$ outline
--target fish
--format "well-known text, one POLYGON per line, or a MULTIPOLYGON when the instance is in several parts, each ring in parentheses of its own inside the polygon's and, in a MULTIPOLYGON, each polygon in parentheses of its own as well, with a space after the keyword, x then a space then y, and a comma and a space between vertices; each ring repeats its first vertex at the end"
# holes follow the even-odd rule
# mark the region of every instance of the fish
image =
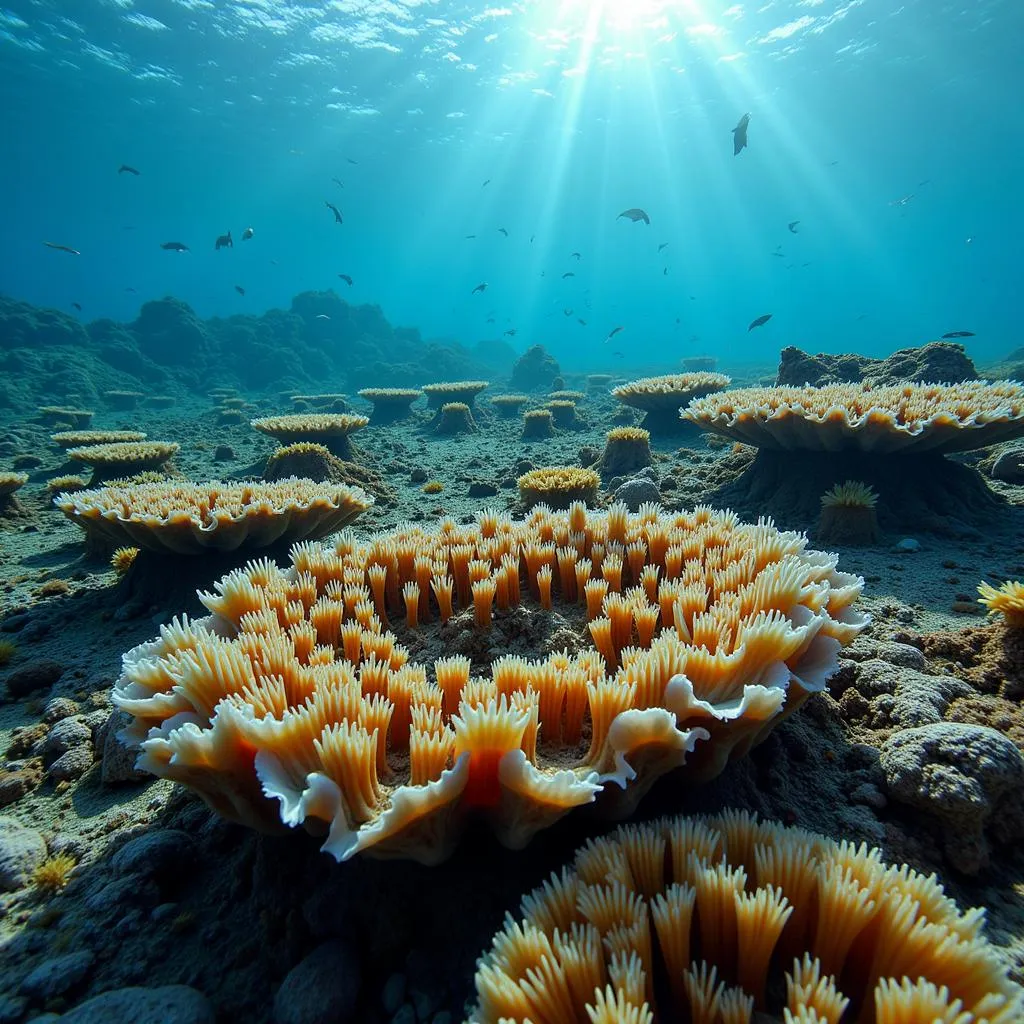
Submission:
POLYGON ((489 317, 486 319, 486 323, 490 324, 494 324, 496 321, 494 317, 489 317))
POLYGON ((745 113, 741 118, 736 126, 732 131, 734 138, 734 156, 739 154, 748 145, 747 133, 750 117, 749 113, 745 113))
POLYGON ((890 202, 889 206, 897 206, 901 207, 906 205, 915 198, 915 194, 911 193, 890 202))
POLYGON ((798 233, 797 227, 800 223, 799 219, 788 223, 788 229, 790 232, 795 234, 798 233))
POLYGON ((62 244, 45 241, 42 243, 47 247, 73 255, 81 255, 80 251, 68 246, 62 244))
POLYGON ((786 254, 783 252, 777 251, 773 251, 770 255, 781 258, 785 258, 786 254))
POLYGON ((80 312, 82 311, 82 307, 80 303, 76 302, 72 302, 71 304, 73 308, 80 312))
POLYGON ((140 171, 132 166, 123 163, 119 168, 117 174, 125 173, 129 173, 135 176, 140 176, 140 171))
POLYGON ((233 241, 230 230, 225 234, 217 237, 215 244, 215 250, 218 250, 223 247, 233 247, 233 241))
POLYGON ((563 308, 563 315, 567 317, 571 316, 573 314, 574 310, 570 308, 563 308))
POLYGON ((344 184, 340 179, 336 177, 332 177, 332 182, 338 185, 339 187, 344 188, 344 184))
POLYGON ((605 339, 605 344, 624 329, 621 325, 613 328, 610 332, 605 339))
POLYGON ((485 187, 490 184, 491 179, 486 179, 482 184, 481 188, 485 187))
POLYGON ((336 206, 325 200, 325 206, 331 210, 335 218, 336 223, 343 224, 343 219, 341 213, 336 206))
POLYGON ((529 241, 531 245, 534 242, 535 236, 536 235, 531 235, 529 241))
POLYGON ((506 237, 508 237, 508 232, 505 228, 501 227, 496 230, 501 233, 506 237))
POLYGON ((664 267, 663 270, 663 276, 667 276, 668 272, 668 271, 667 267, 664 267))
POLYGON ((319 314, 314 318, 318 319, 325 320, 330 320, 330 316, 326 314, 319 314))
POLYGON ((581 261, 581 252, 575 251, 570 254, 570 258, 574 258, 581 261))
POLYGON ((338 273, 340 274, 336 275, 342 280, 346 282, 349 286, 353 286, 353 281, 352 277, 347 274, 338 273))
POLYGON ((135 293, 136 289, 130 286, 125 288, 125 291, 129 293, 135 293))
POLYGON ((236 291, 239 295, 244 296, 245 294, 245 290, 242 286, 236 285, 234 287, 236 291))
POLYGON ((941 337, 944 339, 971 337, 975 336, 975 332, 959 330, 946 333, 941 337))
POLYGON ((760 316, 754 319, 748 326, 748 332, 753 329, 761 326, 767 323, 771 319, 773 314, 768 313, 760 316))
POLYGON ((624 354, 620 351, 617 350, 612 352, 612 356, 616 358, 620 358, 620 359, 624 358, 624 354))
POLYGON ((565 272, 567 273, 563 273, 562 278, 563 279, 571 278, 576 276, 574 272, 565 272))
POLYGON ((663 251, 670 243, 665 242, 659 244, 657 251, 659 253, 663 251))
POLYGON ((254 233, 254 229, 251 227, 247 227, 243 232, 241 237, 243 241, 249 240, 253 237, 254 233))
POLYGON ((616 219, 625 217, 634 222, 642 221, 649 226, 650 220, 649 215, 643 209, 637 208, 630 208, 619 214, 616 219))
POLYGON ((503 336, 515 336, 517 333, 517 329, 513 328, 505 331, 503 336))
POLYGON ((578 324, 582 325, 583 326, 587 326, 587 321, 581 318, 577 319, 578 324))
POLYGON ((189 247, 183 243, 175 241, 171 241, 169 242, 161 243, 160 248, 164 250, 178 252, 186 252, 190 251, 189 247))
POLYGON ((470 294, 482 293, 487 290, 488 285, 486 282, 482 282, 475 287, 470 294))
POLYGON ((351 158, 346 158, 348 163, 352 165, 358 165, 357 161, 351 158))

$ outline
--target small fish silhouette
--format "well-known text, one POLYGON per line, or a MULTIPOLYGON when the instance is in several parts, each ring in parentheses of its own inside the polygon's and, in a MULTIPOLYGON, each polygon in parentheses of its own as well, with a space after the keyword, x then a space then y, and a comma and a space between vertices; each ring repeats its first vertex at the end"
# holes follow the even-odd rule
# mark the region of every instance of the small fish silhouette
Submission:
POLYGON ((504 332, 504 336, 515 336, 517 333, 517 329, 513 328, 504 332))
POLYGON ((570 308, 564 308, 563 311, 564 316, 568 317, 572 315, 574 311, 570 308))
POLYGON ((619 219, 624 217, 629 219, 635 223, 642 220, 647 225, 651 224, 649 216, 643 209, 637 208, 630 208, 619 214, 616 219, 619 219))
POLYGON ((326 207, 331 210, 335 218, 336 223, 342 224, 343 222, 342 214, 337 207, 329 202, 325 201, 326 207))
POLYGON ((477 237, 474 233, 469 235, 465 235, 464 238, 467 239, 474 239, 477 237))
POLYGON ((215 243, 215 250, 219 250, 223 247, 233 247, 233 241, 230 230, 224 235, 218 236, 215 243))
POLYGON ((128 173, 134 176, 140 176, 140 171, 132 166, 123 163, 119 168, 117 174, 128 173))
POLYGON ((583 326, 587 326, 587 321, 581 318, 578 318, 577 323, 583 326))
POLYGON ((239 295, 244 296, 245 294, 245 290, 242 286, 236 285, 234 287, 236 291, 239 295))
POLYGON ((341 280, 345 281, 349 286, 353 286, 353 281, 352 277, 347 274, 339 273, 338 276, 341 280))
POLYGON ((615 326, 610 332, 605 339, 605 344, 624 329, 623 326, 615 326))
POLYGON ((339 186, 339 187, 344 188, 343 182, 337 177, 333 177, 331 181, 339 186))
POLYGON ((574 258, 581 261, 581 252, 575 251, 570 254, 570 258, 574 258))
POLYGON ((659 244, 657 252, 660 253, 669 245, 668 241, 663 243, 659 244))
POLYGON ((324 320, 329 320, 331 319, 329 315, 325 314, 319 314, 314 318, 324 320))
POLYGON ((482 293, 487 290, 488 285, 486 282, 482 282, 475 287, 470 294, 482 293))
POLYGON ((941 337, 944 339, 971 337, 975 336, 975 332, 959 330, 946 333, 941 337))
POLYGON ((788 229, 790 232, 795 234, 798 233, 797 227, 800 223, 799 219, 788 223, 788 229))
POLYGON ((73 308, 79 312, 83 311, 82 310, 82 305, 77 302, 72 302, 71 304, 73 308))
POLYGON ((508 237, 508 232, 505 228, 501 227, 497 230, 501 233, 506 237, 508 237))
POLYGON ((241 235, 243 241, 249 240, 253 237, 254 233, 254 229, 251 227, 247 227, 243 232, 242 237, 241 235))
POLYGON ((188 246, 183 243, 175 241, 171 241, 169 242, 161 243, 160 248, 168 251, 181 252, 186 252, 190 251, 188 246))
POLYGON ((488 179, 483 182, 481 188, 485 187, 490 184, 491 179, 488 179))
POLYGON ((748 327, 748 332, 753 329, 761 326, 767 323, 771 319, 773 314, 768 313, 760 316, 753 320, 748 327))
POLYGON ((358 165, 357 161, 351 158, 346 158, 348 163, 352 165, 358 165))
POLYGON ((563 280, 569 278, 575 277, 576 276, 574 272, 565 272, 567 273, 563 273, 562 278, 563 280))
POLYGON ((737 125, 732 131, 734 135, 734 156, 739 154, 743 149, 747 147, 747 130, 750 119, 749 113, 745 113, 741 118, 737 125))
POLYGON ((68 246, 62 244, 45 241, 42 243, 47 247, 73 255, 81 255, 81 252, 68 246))

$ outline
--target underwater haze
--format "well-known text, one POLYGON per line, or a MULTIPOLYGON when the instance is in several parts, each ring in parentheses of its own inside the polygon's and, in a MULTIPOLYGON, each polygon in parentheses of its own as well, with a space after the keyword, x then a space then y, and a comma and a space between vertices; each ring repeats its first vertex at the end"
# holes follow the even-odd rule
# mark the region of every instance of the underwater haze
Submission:
POLYGON ((996 359, 1017 345, 1023 143, 1020 131, 1022 5, 1017 1, 770 0, 743 4, 720 0, 550 0, 509 3, 238 0, 9 0, 0 9, 2 257, 0 291, 28 302, 128 321, 146 300, 174 294, 204 317, 285 307, 302 290, 335 288, 349 302, 379 304, 389 321, 469 344, 502 338, 521 350, 539 341, 569 370, 608 366, 614 349, 631 365, 674 367, 686 355, 713 354, 723 362, 774 362, 781 346, 878 356, 955 331, 971 331, 967 349, 976 360, 996 359), (749 113, 748 145, 735 154, 733 128, 749 113), (215 240, 230 230, 235 245, 215 250, 215 240), (642 209, 650 223, 619 214, 642 209), (161 249, 174 240, 189 252, 161 249))

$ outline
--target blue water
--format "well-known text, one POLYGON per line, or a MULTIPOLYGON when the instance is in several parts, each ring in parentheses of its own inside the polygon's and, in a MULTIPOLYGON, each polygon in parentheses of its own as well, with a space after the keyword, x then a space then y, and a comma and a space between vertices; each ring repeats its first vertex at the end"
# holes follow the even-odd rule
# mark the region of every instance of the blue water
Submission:
POLYGON ((1024 6, 1018 1, 768 0, 764 3, 551 0, 505 4, 342 0, 327 4, 183 0, 14 0, 0 10, 0 194, 3 198, 0 292, 82 315, 132 319, 143 300, 173 293, 204 316, 287 306, 295 292, 334 287, 349 301, 380 304, 390 321, 470 344, 504 335, 519 349, 539 340, 569 368, 605 367, 616 345, 635 363, 673 368, 686 355, 714 353, 725 361, 774 360, 782 345, 879 355, 956 330, 972 330, 968 351, 979 360, 998 358, 1021 343, 1018 323, 1024 146, 1020 108, 1024 6), (749 147, 734 157, 731 128, 749 111, 749 147), (647 210, 650 226, 615 217, 629 206, 647 210), (214 239, 231 229, 235 248, 214 252, 214 239), (79 257, 43 247, 44 239, 80 249, 79 257), (171 239, 191 246, 187 255, 160 250, 171 239), (771 322, 749 333, 748 322, 770 311, 771 322), (342 209, 345 224, 336 225, 326 200, 342 209), (625 328, 609 346, 603 339, 618 324, 625 328), (116 173, 125 162, 141 174, 116 173))

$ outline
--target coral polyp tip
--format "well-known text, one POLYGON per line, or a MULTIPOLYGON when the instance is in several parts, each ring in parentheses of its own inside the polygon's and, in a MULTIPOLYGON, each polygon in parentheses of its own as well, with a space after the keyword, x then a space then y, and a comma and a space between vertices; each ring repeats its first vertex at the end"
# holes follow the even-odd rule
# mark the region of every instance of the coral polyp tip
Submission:
POLYGON ((870 486, 860 481, 848 480, 840 484, 836 484, 822 495, 821 501, 822 507, 835 507, 839 506, 857 508, 872 508, 876 506, 878 496, 870 486))
POLYGON ((1005 624, 1014 629, 1024 629, 1024 581, 1006 581, 997 588, 984 581, 978 587, 979 601, 987 610, 990 615, 1002 614, 1005 624))

